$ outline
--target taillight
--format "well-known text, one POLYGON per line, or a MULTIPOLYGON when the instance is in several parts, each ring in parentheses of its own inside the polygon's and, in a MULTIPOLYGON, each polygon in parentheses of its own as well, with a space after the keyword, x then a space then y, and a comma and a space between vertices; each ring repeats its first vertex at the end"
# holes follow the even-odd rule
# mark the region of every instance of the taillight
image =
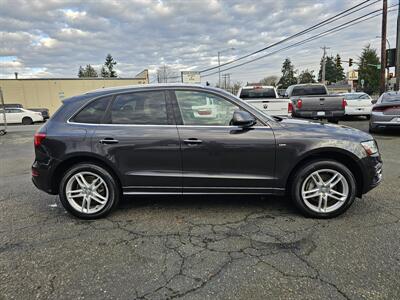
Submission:
POLYGON ((46 138, 46 134, 44 133, 35 133, 34 136, 34 146, 37 147, 41 145, 42 141, 46 138))
POLYGON ((302 100, 300 99, 298 99, 296 103, 296 107, 300 109, 302 108, 302 100))
POLYGON ((291 102, 289 102, 288 105, 288 114, 291 114, 293 111, 293 106, 291 102))
POLYGON ((373 106, 372 111, 377 112, 381 112, 385 111, 387 107, 374 107, 373 106))
POLYGON ((347 105, 347 102, 343 97, 342 102, 342 107, 344 110, 347 105))
POLYGON ((199 110, 196 112, 200 115, 211 115, 212 113, 212 111, 210 110, 199 110))

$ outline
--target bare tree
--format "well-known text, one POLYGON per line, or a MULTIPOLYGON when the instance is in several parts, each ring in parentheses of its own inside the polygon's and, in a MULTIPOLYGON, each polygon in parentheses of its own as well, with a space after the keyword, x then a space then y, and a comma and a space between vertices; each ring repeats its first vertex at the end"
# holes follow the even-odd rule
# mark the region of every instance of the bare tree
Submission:
POLYGON ((268 76, 260 80, 260 83, 264 85, 272 86, 276 86, 279 80, 279 77, 274 75, 270 76, 268 76))
POLYGON ((167 65, 161 65, 157 70, 157 79, 158 83, 165 83, 172 82, 176 82, 180 81, 180 77, 177 71, 175 70, 171 67, 167 65))
POLYGON ((241 87, 243 86, 243 82, 241 81, 235 81, 234 83, 233 81, 232 90, 232 94, 236 95, 241 87))

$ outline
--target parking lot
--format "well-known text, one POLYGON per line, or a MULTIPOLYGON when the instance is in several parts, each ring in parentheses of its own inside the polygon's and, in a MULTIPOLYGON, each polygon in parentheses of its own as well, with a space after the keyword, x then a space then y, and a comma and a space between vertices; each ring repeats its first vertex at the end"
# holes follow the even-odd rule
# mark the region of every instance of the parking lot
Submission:
MULTIPOLYGON (((39 126, 10 126, 8 134, 0 138, 0 299, 109 299, 118 297, 122 299, 145 298, 153 299, 178 298, 205 299, 400 299, 400 132, 392 132, 376 135, 384 161, 384 180, 381 185, 360 199, 342 216, 329 220, 307 219, 300 215, 287 199, 240 196, 234 197, 175 197, 144 197, 125 199, 117 210, 105 219, 93 221, 78 220, 66 213, 55 196, 48 195, 36 189, 31 182, 30 167, 33 160, 33 132, 39 126)), ((368 123, 360 118, 339 123, 367 131, 368 123)))

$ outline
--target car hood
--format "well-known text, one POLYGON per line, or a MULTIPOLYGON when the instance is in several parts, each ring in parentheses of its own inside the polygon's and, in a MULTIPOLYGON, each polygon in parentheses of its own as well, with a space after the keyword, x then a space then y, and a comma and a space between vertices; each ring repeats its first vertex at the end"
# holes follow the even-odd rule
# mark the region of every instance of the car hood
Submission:
POLYGON ((373 140, 373 137, 369 134, 357 129, 350 127, 342 125, 338 125, 329 123, 324 123, 316 121, 311 121, 296 119, 284 118, 278 123, 284 128, 292 132, 296 132, 306 138, 327 138, 339 140, 346 140, 350 141, 359 142, 370 140, 373 140))

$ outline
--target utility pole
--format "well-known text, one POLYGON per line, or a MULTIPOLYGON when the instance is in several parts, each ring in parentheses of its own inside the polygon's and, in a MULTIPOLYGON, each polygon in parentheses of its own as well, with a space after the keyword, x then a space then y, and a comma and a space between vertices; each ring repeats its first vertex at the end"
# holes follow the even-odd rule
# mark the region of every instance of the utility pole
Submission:
POLYGON ((326 50, 329 49, 331 49, 325 46, 320 49, 323 49, 323 53, 322 66, 322 76, 321 74, 322 83, 325 84, 325 80, 326 66, 326 50))
POLYGON ((386 41, 387 13, 387 0, 383 0, 382 19, 382 23, 381 44, 381 60, 380 81, 380 94, 384 93, 386 88, 386 82, 385 84, 386 78, 385 74, 386 72, 386 41))
POLYGON ((400 86, 400 0, 399 1, 397 21, 396 44, 396 66, 395 71, 396 81, 395 90, 398 91, 400 86))
POLYGON ((218 74, 219 78, 218 83, 218 88, 221 88, 221 77, 220 62, 220 51, 218 51, 218 74))

